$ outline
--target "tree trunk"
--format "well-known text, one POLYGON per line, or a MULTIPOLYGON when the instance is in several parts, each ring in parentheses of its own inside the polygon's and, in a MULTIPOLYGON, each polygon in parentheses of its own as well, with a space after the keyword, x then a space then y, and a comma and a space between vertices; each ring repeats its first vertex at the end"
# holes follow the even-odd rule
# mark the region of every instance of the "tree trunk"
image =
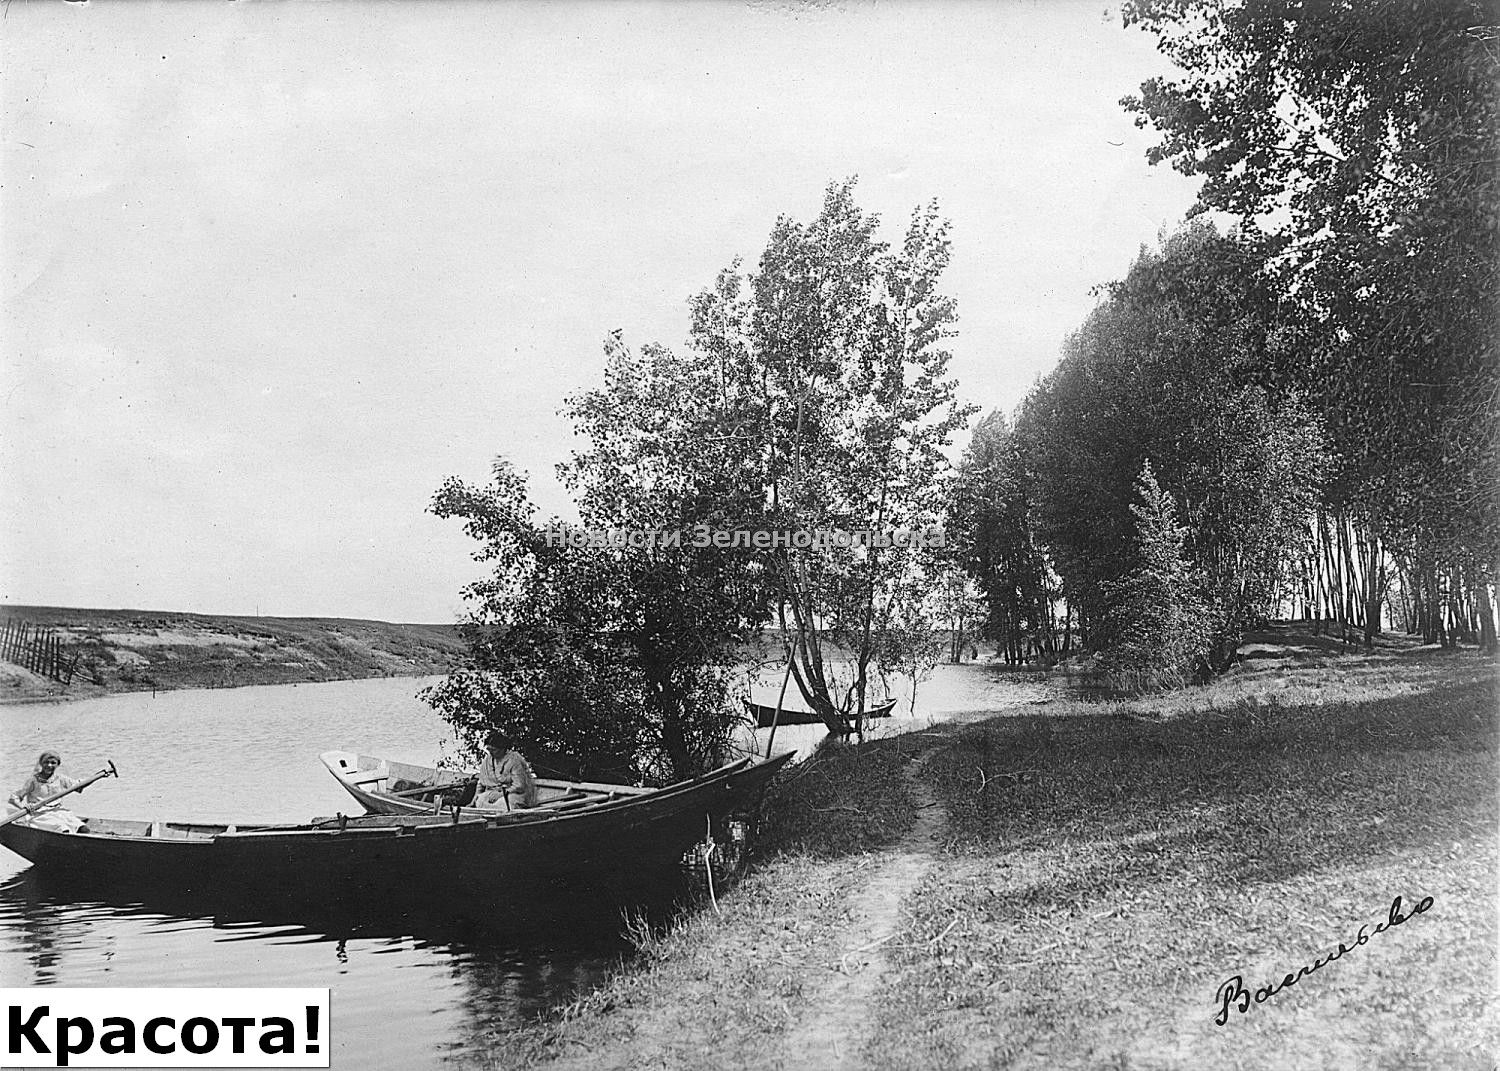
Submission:
POLYGON ((1372 532, 1366 541, 1364 638, 1366 650, 1373 649, 1375 635, 1381 631, 1381 609, 1384 598, 1383 571, 1383 556, 1378 535, 1372 532))
POLYGON ((1481 576, 1473 589, 1478 610, 1479 624, 1479 643, 1481 651, 1488 654, 1494 654, 1497 648, 1496 631, 1488 581, 1481 576))

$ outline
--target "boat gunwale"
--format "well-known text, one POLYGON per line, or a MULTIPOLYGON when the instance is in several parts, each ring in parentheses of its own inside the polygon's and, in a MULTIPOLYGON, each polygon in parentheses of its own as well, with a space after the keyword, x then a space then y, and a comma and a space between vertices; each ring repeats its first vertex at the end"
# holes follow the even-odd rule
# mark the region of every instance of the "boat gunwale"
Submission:
POLYGON ((302 823, 218 823, 85 818, 83 829, 72 831, 55 830, 23 824, 19 827, 59 837, 100 842, 206 847, 222 841, 228 843, 256 839, 291 836, 300 838, 312 835, 398 836, 454 828, 471 830, 546 825, 592 816, 608 809, 612 814, 627 809, 644 809, 720 781, 726 781, 771 761, 780 766, 791 756, 788 752, 765 761, 746 756, 699 777, 654 790, 648 795, 631 796, 574 811, 550 813, 527 810, 496 814, 473 808, 459 808, 456 817, 451 810, 432 814, 371 814, 348 816, 318 817, 302 823), (151 826, 224 826, 216 832, 189 836, 155 836, 148 831, 151 826), (114 832, 87 828, 90 821, 115 821, 148 825, 147 833, 114 832))
MULTIPOLYGON (((661 790, 648 787, 568 779, 537 777, 538 786, 565 792, 576 791, 584 794, 621 795, 650 795, 661 790)), ((365 758, 380 763, 398 762, 413 769, 436 775, 446 772, 441 768, 391 760, 344 749, 331 749, 320 754, 319 758, 329 772, 347 786, 358 788, 360 784, 350 775, 365 772, 365 769, 340 770, 335 768, 331 761, 334 756, 349 756, 355 759, 365 758)), ((436 781, 427 785, 413 786, 431 790, 462 784, 474 775, 470 772, 466 772, 447 781, 436 781)), ((394 792, 377 793, 384 798, 396 796, 394 792)), ((384 779, 383 775, 372 780, 384 779)))
MULTIPOLYGON (((506 811, 470 807, 458 809, 464 813, 477 814, 501 824, 526 825, 580 817, 635 804, 644 804, 698 788, 717 778, 732 778, 766 762, 781 760, 780 754, 773 759, 747 755, 692 779, 653 789, 634 786, 618 786, 630 794, 581 804, 578 800, 569 801, 572 805, 568 810, 549 810, 546 803, 530 808, 506 811)), ((437 818, 453 813, 386 792, 371 791, 360 787, 331 761, 331 757, 345 755, 387 763, 391 760, 342 749, 334 749, 320 754, 320 760, 345 789, 372 814, 362 817, 408 815, 414 817, 427 816, 437 818), (378 808, 395 807, 395 811, 378 808)), ((579 782, 549 782, 556 785, 591 784, 579 782)))

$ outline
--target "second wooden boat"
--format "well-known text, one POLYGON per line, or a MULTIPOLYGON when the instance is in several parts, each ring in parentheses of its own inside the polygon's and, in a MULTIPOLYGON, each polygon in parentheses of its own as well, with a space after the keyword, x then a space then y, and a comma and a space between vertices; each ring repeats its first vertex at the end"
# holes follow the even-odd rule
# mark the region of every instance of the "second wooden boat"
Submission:
MULTIPOLYGON (((401 814, 433 813, 456 804, 472 808, 473 772, 434 768, 343 750, 323 752, 319 760, 368 813, 401 814)), ((615 784, 538 778, 539 810, 551 813, 564 813, 632 797, 652 794, 656 790, 615 784)), ((474 807, 479 812, 506 812, 510 808, 503 802, 490 807, 474 807)))
MULTIPOLYGON (((757 728, 768 728, 774 724, 783 726, 792 725, 822 724, 821 716, 809 711, 783 708, 778 719, 775 706, 754 703, 747 700, 745 706, 750 717, 754 719, 757 728)), ((866 720, 892 717, 897 699, 887 699, 865 711, 866 720)))
MULTIPOLYGON (((510 814, 510 807, 503 800, 491 806, 475 805, 471 800, 472 772, 432 768, 344 750, 332 750, 319 756, 326 768, 367 812, 378 814, 431 814, 460 805, 467 812, 486 814, 510 814)), ((577 814, 631 800, 651 798, 680 787, 650 788, 604 783, 538 778, 539 804, 523 813, 556 815, 577 814)), ((792 756, 790 751, 771 759, 743 758, 705 776, 724 775, 742 810, 753 810, 771 774, 792 756)))

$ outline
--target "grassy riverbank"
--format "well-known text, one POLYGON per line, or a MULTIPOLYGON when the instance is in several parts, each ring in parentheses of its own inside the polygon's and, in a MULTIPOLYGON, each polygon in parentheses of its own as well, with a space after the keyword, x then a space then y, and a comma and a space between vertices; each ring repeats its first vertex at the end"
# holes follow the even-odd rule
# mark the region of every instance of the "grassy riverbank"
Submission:
POLYGON ((24 622, 34 627, 54 630, 61 638, 65 655, 78 655, 78 670, 68 686, 0 661, 0 702, 90 697, 127 691, 208 688, 446 673, 464 651, 455 626, 393 623, 352 619, 244 617, 149 611, 58 608, 0 605, 0 621, 24 622))
POLYGON ((845 1067, 1492 1068, 1496 1056, 1497 758, 1495 665, 1472 654, 1388 648, 1369 656, 1302 648, 1251 660, 1225 679, 1163 699, 1061 703, 831 752, 777 786, 760 862, 743 883, 666 934, 646 941, 643 955, 609 984, 550 1019, 495 1039, 495 1067, 798 1068, 808 1065, 807 1040, 836 1027, 829 1049, 845 1067), (1236 975, 1251 993, 1335 952, 1340 941, 1350 950, 1218 1026, 1219 987, 1236 975), (915 841, 917 795, 940 802, 941 824, 915 841), (920 879, 891 885, 892 859, 920 856, 920 879), (1398 895, 1405 913, 1430 896, 1428 911, 1378 933, 1398 895), (900 894, 889 925, 872 920, 882 884, 900 894), (858 1007, 829 1009, 865 971, 858 1007))

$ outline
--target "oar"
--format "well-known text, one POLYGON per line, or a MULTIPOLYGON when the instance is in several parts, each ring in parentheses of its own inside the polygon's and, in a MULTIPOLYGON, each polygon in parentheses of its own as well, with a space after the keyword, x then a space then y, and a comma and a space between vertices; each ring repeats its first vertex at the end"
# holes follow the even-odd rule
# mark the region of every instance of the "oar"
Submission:
POLYGON ((436 785, 419 786, 415 788, 394 791, 385 794, 400 797, 418 797, 465 787, 467 785, 474 782, 476 778, 467 779, 436 785))
POLYGON ((774 742, 777 726, 781 713, 792 670, 792 655, 790 647, 787 652, 787 666, 770 729, 767 746, 766 756, 769 760, 774 742))
POLYGON ((78 792, 102 778, 113 776, 119 777, 114 764, 111 760, 107 760, 109 766, 71 788, 54 794, 27 807, 10 814, 0 821, 0 827, 7 825, 23 817, 34 813, 61 798, 74 792, 78 792))

